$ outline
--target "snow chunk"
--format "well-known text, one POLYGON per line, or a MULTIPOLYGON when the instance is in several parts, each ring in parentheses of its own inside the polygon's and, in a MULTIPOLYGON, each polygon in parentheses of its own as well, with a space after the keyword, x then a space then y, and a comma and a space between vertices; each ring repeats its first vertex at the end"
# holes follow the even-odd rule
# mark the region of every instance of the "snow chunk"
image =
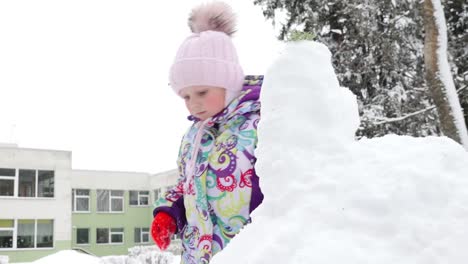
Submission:
POLYGON ((356 98, 349 90, 340 86, 331 63, 331 53, 325 45, 316 42, 302 41, 288 44, 283 52, 267 73, 261 95, 262 107, 262 120, 260 124, 259 138, 264 142, 282 142, 287 143, 291 146, 300 146, 319 151, 340 151, 342 146, 354 141, 355 132, 359 125, 359 117, 356 98), (287 126, 284 125, 284 120, 290 120, 287 126), (274 133, 262 133, 262 131, 274 131, 274 133), (296 120, 300 122, 292 122, 296 120))
POLYGON ((63 250, 54 254, 44 257, 31 263, 38 264, 57 264, 61 263, 74 264, 84 264, 82 263, 91 264, 103 264, 100 258, 89 255, 82 253, 80 253, 74 250, 63 250))

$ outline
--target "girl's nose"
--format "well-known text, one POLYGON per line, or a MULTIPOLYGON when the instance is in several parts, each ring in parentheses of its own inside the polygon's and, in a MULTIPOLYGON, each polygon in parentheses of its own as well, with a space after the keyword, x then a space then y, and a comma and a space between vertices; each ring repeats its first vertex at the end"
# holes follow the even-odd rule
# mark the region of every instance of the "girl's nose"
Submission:
POLYGON ((199 100, 195 98, 191 98, 189 102, 190 105, 195 106, 200 106, 201 104, 200 100, 199 100))
POLYGON ((195 110, 200 108, 201 106, 201 105, 198 101, 194 100, 190 100, 189 105, 191 109, 195 109, 195 110))

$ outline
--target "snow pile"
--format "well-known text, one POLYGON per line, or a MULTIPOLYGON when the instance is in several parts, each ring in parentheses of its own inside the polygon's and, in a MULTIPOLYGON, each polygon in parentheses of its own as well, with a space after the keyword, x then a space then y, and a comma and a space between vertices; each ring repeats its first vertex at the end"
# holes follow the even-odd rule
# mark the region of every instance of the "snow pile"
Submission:
POLYGON ((243 263, 271 263, 360 264, 365 263, 390 264, 466 263, 468 254, 465 249, 468 240, 468 154, 460 145, 449 139, 439 137, 417 138, 392 135, 380 138, 354 141, 353 136, 358 124, 357 105, 351 93, 338 85, 332 68, 328 49, 321 44, 309 42, 290 43, 267 74, 262 91, 262 119, 259 125, 259 143, 257 151, 257 170, 265 196, 264 202, 253 214, 253 223, 249 225, 220 253, 214 257, 212 263, 234 264, 243 263))
MULTIPOLYGON (((113 256, 97 257, 75 251, 76 250, 63 250, 40 259, 30 263, 35 264, 106 264, 180 264, 180 256, 176 256, 169 252, 162 252, 154 246, 139 246, 135 247, 129 248, 129 256, 113 256)), ((2 259, 0 255, 0 264, 2 264, 2 259)), ((17 263, 20 264, 28 264, 26 263, 17 263)), ((173 250, 178 250, 174 248, 173 250)))
MULTIPOLYGON (((327 47, 317 44, 291 43, 289 46, 272 66, 266 76, 261 96, 262 108, 262 119, 259 136, 263 142, 276 142, 273 147, 293 149, 293 148, 304 149, 303 144, 307 143, 314 146, 315 150, 325 152, 341 150, 343 146, 353 141, 355 132, 359 125, 359 118, 356 98, 348 89, 340 88, 332 66, 330 62, 330 53, 327 47), (273 133, 261 133, 264 131, 273 133), (281 142, 281 146, 276 143, 281 142)), ((259 155, 263 158, 261 151, 259 155)))
POLYGON ((82 263, 91 264, 102 264, 102 263, 99 257, 95 257, 90 255, 78 252, 74 250, 63 250, 54 254, 44 257, 31 263, 38 264, 61 264, 65 263, 70 264, 84 264, 82 263))
POLYGON ((103 264, 167 264, 178 263, 180 262, 180 258, 175 257, 172 253, 168 252, 162 252, 155 246, 141 246, 137 247, 133 247, 129 249, 129 256, 110 256, 102 257, 103 264))
POLYGON ((1 256, 0 254, 0 264, 8 264, 9 260, 9 257, 7 256, 1 256))

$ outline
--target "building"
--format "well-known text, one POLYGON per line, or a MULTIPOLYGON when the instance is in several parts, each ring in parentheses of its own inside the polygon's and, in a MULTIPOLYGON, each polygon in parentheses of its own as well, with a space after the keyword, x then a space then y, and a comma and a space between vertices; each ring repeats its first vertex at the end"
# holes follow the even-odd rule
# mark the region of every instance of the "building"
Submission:
POLYGON ((98 256, 127 254, 127 249, 137 245, 153 244, 148 230, 152 220, 153 202, 161 196, 165 189, 174 184, 177 178, 177 172, 173 170, 157 174, 134 172, 72 170, 72 153, 68 151, 32 149, 20 148, 15 145, 2 144, 0 148, 0 255, 8 256, 10 262, 28 262, 64 249, 80 248, 98 256))

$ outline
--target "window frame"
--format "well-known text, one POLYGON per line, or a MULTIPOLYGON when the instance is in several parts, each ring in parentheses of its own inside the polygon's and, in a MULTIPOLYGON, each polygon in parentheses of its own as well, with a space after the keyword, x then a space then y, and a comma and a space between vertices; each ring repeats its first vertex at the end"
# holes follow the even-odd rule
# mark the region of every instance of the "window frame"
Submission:
POLYGON ((97 227, 96 230, 96 244, 99 245, 108 245, 109 243, 109 230, 110 232, 109 228, 101 228, 97 227), (107 242, 104 243, 100 242, 99 243, 98 231, 100 230, 106 230, 107 232, 107 242))
MULTIPOLYGON (((54 222, 56 222, 52 219, 36 219, 36 232, 35 236, 36 244, 36 248, 40 248, 40 249, 44 248, 49 249, 54 247, 55 227, 54 222), (39 232, 38 234, 39 226, 39 221, 51 221, 52 223, 52 247, 38 247, 37 245, 39 241, 39 232)), ((42 241, 41 242, 42 244, 42 241)))
POLYGON ((13 181, 13 195, 1 195, 0 193, 0 198, 5 198, 28 199, 55 199, 55 192, 56 186, 55 182, 56 176, 55 170, 51 169, 23 168, 14 168, 0 167, 0 169, 7 170, 14 170, 14 175, 0 175, 0 180, 4 180, 13 181), (34 184, 35 184, 33 192, 34 192, 34 196, 20 196, 19 187, 20 189, 20 170, 29 171, 34 171, 34 184), (40 196, 40 188, 39 181, 40 173, 46 173, 49 172, 52 174, 51 181, 49 178, 49 184, 48 188, 52 189, 52 197, 48 192, 49 196, 40 196))
POLYGON ((91 190, 89 189, 73 189, 72 192, 73 199, 72 200, 73 204, 72 205, 72 211, 75 213, 91 213, 91 207, 90 209, 91 203, 91 190), (88 210, 87 211, 77 210, 77 199, 87 199, 88 202, 87 203, 88 210), (88 195, 84 195, 80 194, 80 195, 77 194, 77 190, 84 190, 88 191, 88 195))
POLYGON ((0 180, 6 180, 13 181, 13 194, 11 195, 1 195, 0 193, 0 198, 7 198, 14 197, 18 197, 18 179, 18 169, 14 168, 10 168, 2 167, 0 169, 9 170, 14 170, 14 175, 1 175, 0 173, 0 180))
POLYGON ((119 245, 124 244, 124 230, 123 226, 122 228, 113 227, 115 228, 109 228, 109 239, 110 243, 109 244, 115 245, 119 245), (122 237, 122 242, 112 242, 112 235, 121 235, 122 237), (112 229, 122 229, 122 231, 112 231, 112 229))
POLYGON ((0 231, 12 231, 12 247, 5 248, 1 248, 0 246, 0 252, 3 251, 13 250, 17 248, 16 243, 17 240, 16 219, 6 219, 1 218, 0 221, 3 220, 9 220, 13 221, 13 227, 0 227, 0 231))
POLYGON ((129 193, 129 206, 134 207, 150 207, 150 191, 148 190, 130 190, 129 193), (137 204, 133 204, 131 203, 132 201, 130 197, 131 197, 133 192, 134 194, 136 191, 137 199, 137 204), (143 204, 141 199, 146 197, 147 201, 147 204, 143 204), (142 192, 144 192, 147 194, 142 194, 142 192))
POLYGON ((17 193, 18 197, 23 198, 38 198, 38 170, 34 169, 28 169, 18 168, 17 170, 18 188, 17 193), (34 171, 34 189, 33 191, 34 195, 32 196, 20 196, 21 175, 21 173, 22 171, 34 171))
POLYGON ((154 201, 160 200, 158 199, 162 196, 161 193, 161 188, 155 188, 157 189, 153 189, 153 191, 154 201))
POLYGON ((150 229, 146 227, 147 228, 139 227, 135 227, 134 230, 134 243, 137 244, 146 244, 150 243, 150 229), (139 230, 139 241, 135 241, 137 230, 139 230), (147 241, 143 241, 144 234, 146 234, 148 238, 148 240, 147 241), (148 229, 148 231, 143 231, 143 229, 148 229))
POLYGON ((78 245, 89 245, 90 243, 90 228, 76 228, 76 235, 75 244, 78 245), (87 243, 80 243, 78 242, 79 240, 78 234, 78 230, 87 230, 87 243))
POLYGON ((33 249, 37 248, 37 236, 36 238, 37 230, 37 222, 35 219, 17 219, 16 222, 16 243, 17 249, 33 249), (23 221, 21 220, 25 221, 29 220, 30 221, 32 220, 33 222, 33 235, 32 233, 33 241, 33 247, 20 247, 18 246, 19 228, 20 221, 23 221))
POLYGON ((125 213, 125 205, 124 200, 125 194, 125 190, 120 190, 102 189, 97 189, 96 192, 96 212, 99 213, 125 213), (108 211, 103 211, 99 209, 99 191, 103 191, 108 192, 108 198, 109 206, 108 211), (122 207, 122 211, 113 211, 112 208, 112 201, 115 200, 121 200, 122 207), (112 191, 120 191, 122 192, 122 196, 114 195, 112 195, 112 191))
MULTIPOLYGON (((55 175, 55 170, 49 170, 41 169, 37 169, 37 173, 36 171, 37 177, 37 182, 36 186, 37 190, 37 198, 46 198, 51 199, 55 198, 55 175), (52 196, 40 196, 41 194, 43 195, 48 192, 46 192, 40 189, 40 177, 44 175, 40 173, 48 173, 46 172, 51 172, 52 174, 52 196)), ((48 181, 50 181, 50 177, 49 179, 45 179, 48 181)))
POLYGON ((176 185, 172 184, 174 185, 169 185, 167 186, 154 189, 153 190, 154 200, 157 201, 161 198, 165 199, 165 194, 170 190, 176 187, 178 185, 176 185))
POLYGON ((31 218, 25 219, 27 218, 16 218, 12 219, 2 218, 1 220, 13 220, 13 228, 4 228, 0 227, 0 231, 13 231, 13 239, 11 248, 0 248, 0 252, 5 251, 17 251, 44 250, 48 250, 55 249, 55 241, 56 237, 55 230, 55 219, 47 219, 31 218), (34 247, 24 248, 18 248, 18 231, 19 221, 23 220, 34 220, 34 247), (52 247, 38 247, 38 221, 52 221, 52 247))
POLYGON ((125 244, 125 231, 123 227, 109 227, 99 228, 100 227, 96 228, 96 244, 99 245, 121 245, 125 244), (99 243, 98 240, 97 233, 99 229, 106 230, 107 230, 108 235, 107 239, 107 243, 99 243), (112 242, 112 235, 121 235, 122 239, 122 242, 112 242), (120 229, 123 231, 112 231, 112 229, 120 229))

